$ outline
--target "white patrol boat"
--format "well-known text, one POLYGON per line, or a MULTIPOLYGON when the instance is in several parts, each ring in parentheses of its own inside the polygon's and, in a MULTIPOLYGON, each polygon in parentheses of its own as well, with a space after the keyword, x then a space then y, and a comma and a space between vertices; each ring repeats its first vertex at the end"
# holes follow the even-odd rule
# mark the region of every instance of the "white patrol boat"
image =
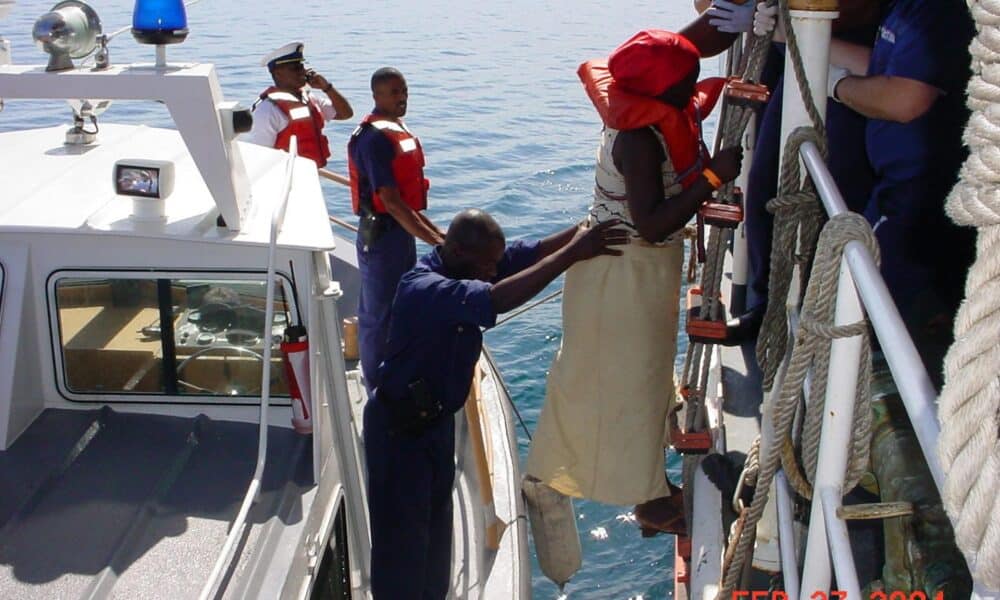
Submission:
MULTIPOLYGON (((156 45, 156 64, 111 65, 96 12, 79 0, 64 0, 37 20, 33 36, 51 55, 48 65, 15 65, 7 41, 0 39, 0 98, 9 103, 24 99, 58 99, 73 127, 29 128, 0 134, 0 464, 0 598, 369 598, 369 537, 361 413, 366 398, 347 321, 356 314, 359 280, 352 240, 332 234, 315 166, 308 159, 235 140, 249 125, 249 112, 224 99, 212 64, 168 64, 164 45, 186 36, 182 3, 138 1, 134 23, 160 23, 132 29, 136 38, 156 45), (96 122, 111 101, 128 99, 165 103, 177 130, 96 122), (93 52, 96 66, 72 64, 93 52)), ((530 573, 510 401, 494 364, 484 352, 465 412, 459 414, 452 592, 454 598, 527 598, 530 573)), ((12 3, 0 0, 0 19, 12 3)))

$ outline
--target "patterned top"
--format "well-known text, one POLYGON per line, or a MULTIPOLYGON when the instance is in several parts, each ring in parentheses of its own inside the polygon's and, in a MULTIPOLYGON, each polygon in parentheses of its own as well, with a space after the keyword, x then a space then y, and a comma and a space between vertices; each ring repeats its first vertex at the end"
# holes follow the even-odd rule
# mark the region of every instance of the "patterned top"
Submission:
MULTIPOLYGON (((624 177, 615 166, 612 154, 614 143, 619 131, 605 126, 597 154, 595 174, 595 184, 593 202, 589 210, 589 223, 596 224, 616 218, 622 220, 622 227, 630 232, 634 238, 641 239, 635 226, 628 208, 625 181, 624 177)), ((669 198, 678 194, 683 190, 676 172, 673 167, 664 139, 656 127, 650 127, 663 147, 665 158, 662 169, 662 178, 664 182, 664 197, 669 198)), ((675 243, 683 239, 683 230, 679 230, 656 245, 667 245, 675 243)))

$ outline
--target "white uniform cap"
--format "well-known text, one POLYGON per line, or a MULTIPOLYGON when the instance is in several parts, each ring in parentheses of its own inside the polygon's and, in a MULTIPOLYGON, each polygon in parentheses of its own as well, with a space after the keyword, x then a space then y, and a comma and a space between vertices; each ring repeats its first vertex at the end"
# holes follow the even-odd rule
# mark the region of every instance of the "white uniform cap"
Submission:
POLYGON ((304 43, 296 41, 284 45, 272 51, 262 58, 261 65, 272 69, 277 65, 295 62, 304 62, 304 57, 303 53, 304 43))

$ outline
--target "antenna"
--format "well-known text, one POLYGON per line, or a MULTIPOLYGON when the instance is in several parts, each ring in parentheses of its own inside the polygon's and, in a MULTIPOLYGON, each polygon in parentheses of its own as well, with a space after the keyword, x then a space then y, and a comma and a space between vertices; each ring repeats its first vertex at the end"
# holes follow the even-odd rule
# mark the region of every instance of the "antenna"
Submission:
POLYGON ((292 260, 289 260, 289 266, 292 283, 292 295, 295 305, 297 321, 297 325, 301 326, 303 322, 301 315, 301 309, 297 292, 297 286, 295 274, 292 260))

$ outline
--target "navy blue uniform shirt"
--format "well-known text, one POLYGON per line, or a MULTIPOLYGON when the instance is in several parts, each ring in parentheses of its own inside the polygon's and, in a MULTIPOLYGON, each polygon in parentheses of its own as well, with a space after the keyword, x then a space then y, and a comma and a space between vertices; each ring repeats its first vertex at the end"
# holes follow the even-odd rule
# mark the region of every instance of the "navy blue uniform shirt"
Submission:
POLYGON ((392 143, 387 136, 373 126, 365 126, 357 135, 353 136, 348 146, 349 155, 362 177, 359 183, 359 191, 362 198, 371 198, 375 189, 382 187, 397 187, 392 170, 392 163, 395 157, 395 151, 392 143))
MULTIPOLYGON (((386 355, 379 369, 379 379, 383 392, 390 398, 403 397, 409 383, 419 379, 424 380, 430 393, 441 402, 446 411, 455 413, 464 405, 472 382, 473 370, 482 349, 482 329, 495 326, 497 315, 490 296, 491 283, 476 280, 448 278, 437 247, 418 261, 416 266, 404 275, 400 281, 393 304, 386 355)), ((498 266, 496 281, 512 275, 534 264, 539 259, 539 242, 514 242, 508 246, 498 266)))
POLYGON ((972 20, 963 0, 896 0, 879 28, 869 65, 868 75, 886 75, 913 79, 941 89, 944 93, 925 114, 906 124, 878 119, 870 119, 866 131, 868 153, 877 177, 901 183, 914 177, 953 171, 961 161, 961 133, 965 115, 963 92, 969 76, 969 58, 968 47, 974 33, 972 20))

